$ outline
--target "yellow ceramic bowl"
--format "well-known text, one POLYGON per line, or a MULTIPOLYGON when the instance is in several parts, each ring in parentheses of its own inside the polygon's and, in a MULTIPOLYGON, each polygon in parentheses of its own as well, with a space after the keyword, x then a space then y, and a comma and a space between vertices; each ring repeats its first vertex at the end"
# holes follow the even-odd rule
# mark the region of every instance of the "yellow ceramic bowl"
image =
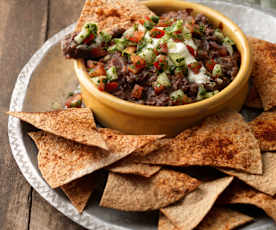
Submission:
POLYGON ((195 124, 207 116, 228 108, 232 108, 236 110, 240 110, 246 98, 248 87, 248 80, 252 67, 252 60, 250 48, 247 40, 244 34, 236 24, 220 13, 203 5, 177 0, 150 0, 144 2, 149 8, 157 14, 159 14, 173 10, 179 10, 188 8, 192 8, 196 14, 200 12, 206 15, 216 26, 221 22, 223 25, 223 32, 229 36, 236 44, 238 49, 241 54, 241 67, 235 79, 224 89, 219 93, 212 97, 199 102, 177 106, 162 107, 155 106, 141 105, 126 101, 105 92, 99 91, 95 85, 90 80, 85 68, 84 61, 80 59, 74 61, 75 69, 76 74, 80 83, 84 103, 93 110, 97 120, 104 126, 132 134, 167 134, 169 137, 175 135, 184 129, 195 124))

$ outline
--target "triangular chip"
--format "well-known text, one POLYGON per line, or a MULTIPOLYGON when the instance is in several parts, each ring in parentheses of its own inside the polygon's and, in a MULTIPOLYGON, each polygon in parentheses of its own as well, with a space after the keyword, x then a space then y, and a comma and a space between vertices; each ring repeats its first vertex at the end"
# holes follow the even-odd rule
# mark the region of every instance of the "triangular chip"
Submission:
POLYGON ((259 142, 260 147, 262 151, 275 151, 276 149, 276 112, 264 112, 259 116, 249 123, 249 124, 253 131, 255 136, 259 142))
POLYGON ((247 107, 259 109, 263 109, 263 107, 261 99, 257 91, 255 86, 253 85, 250 89, 247 97, 246 104, 247 107))
POLYGON ((250 222, 254 220, 252 217, 246 215, 228 208, 218 207, 214 207, 207 215, 204 219, 199 225, 196 229, 199 230, 230 230, 250 222))
POLYGON ((248 37, 249 41, 251 45, 253 52, 254 61, 254 65, 252 73, 254 84, 260 96, 265 111, 269 110, 276 105, 276 44, 271 43, 266 41, 251 37, 248 37))
POLYGON ((234 170, 228 170, 230 169, 225 170, 221 169, 221 171, 227 174, 234 176, 243 181, 257 190, 265 193, 272 196, 276 194, 276 182, 275 184, 276 178, 276 154, 267 152, 262 155, 263 161, 263 174, 261 175, 254 175, 241 172, 234 170))
POLYGON ((35 142, 39 150, 38 159, 38 166, 44 178, 51 187, 54 188, 61 186, 81 177, 91 173, 99 169, 109 165, 125 157, 130 154, 136 149, 144 145, 161 137, 160 135, 119 135, 110 133, 109 135, 103 136, 108 146, 109 151, 90 146, 79 144, 55 135, 41 131, 39 132, 33 132, 29 134, 35 142))
POLYGON ((31 124, 39 129, 43 130, 50 133, 84 144, 92 146, 96 146, 107 150, 108 148, 106 144, 101 135, 96 131, 96 127, 93 116, 92 112, 87 108, 74 108, 70 109, 56 111, 44 112, 8 112, 8 114, 18 118, 22 120, 31 124))
POLYGON ((266 214, 272 218, 276 221, 276 199, 263 193, 259 192, 245 184, 239 181, 234 181, 228 189, 224 192, 220 198, 219 197, 218 203, 223 204, 250 204, 255 206, 264 210, 266 214))
POLYGON ((180 199, 185 195, 198 187, 200 183, 197 179, 192 178, 186 174, 170 170, 163 169, 150 178, 140 177, 142 176, 126 175, 117 174, 110 172, 109 174, 106 186, 102 198, 100 202, 100 206, 126 211, 142 211, 155 210, 175 202, 180 199))
POLYGON ((73 181, 67 184, 62 186, 61 188, 78 211, 80 213, 83 211, 94 189, 95 185, 95 183, 93 179, 94 176, 95 175, 91 174, 73 181))
POLYGON ((184 197, 184 199, 177 203, 165 208, 162 208, 161 211, 179 230, 187 230, 194 229, 204 218, 211 209, 219 195, 220 195, 231 182, 233 179, 233 177, 225 177, 210 182, 206 182, 201 184, 197 189, 184 197))
POLYGON ((103 31, 110 32, 115 29, 122 29, 120 28, 126 29, 135 23, 140 19, 146 16, 151 16, 155 14, 147 8, 144 4, 137 0, 86 0, 85 4, 82 10, 81 15, 79 19, 77 24, 76 31, 79 32, 84 24, 88 22, 92 22, 97 23, 100 31, 105 30, 103 31))
POLYGON ((159 166, 157 166, 140 163, 135 163, 131 161, 128 160, 130 159, 124 159, 118 162, 117 162, 109 167, 108 168, 109 171, 117 173, 126 174, 131 174, 138 175, 146 177, 150 177, 159 171, 162 168, 159 166))
POLYGON ((262 174, 262 168, 261 153, 259 147, 258 142, 251 131, 248 125, 239 113, 227 111, 212 116, 204 120, 201 125, 188 129, 181 133, 168 144, 160 149, 149 154, 144 157, 136 158, 136 162, 152 164, 170 165, 177 166, 190 166, 194 165, 203 166, 209 166, 224 167, 242 170, 254 174, 262 174))
MULTIPOLYGON (((194 229, 199 230, 230 230, 250 222, 253 221, 253 218, 241 213, 228 208, 218 207, 213 207, 211 210, 204 219, 199 225, 199 226, 194 229)), ((178 230, 169 220, 168 218, 163 215, 159 216, 158 230, 178 230)))

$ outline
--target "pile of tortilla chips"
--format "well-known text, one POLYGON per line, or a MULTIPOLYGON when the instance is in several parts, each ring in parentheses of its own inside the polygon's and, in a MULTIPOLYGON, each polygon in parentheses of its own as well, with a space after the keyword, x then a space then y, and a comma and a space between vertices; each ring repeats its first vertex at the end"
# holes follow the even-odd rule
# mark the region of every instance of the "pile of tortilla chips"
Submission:
MULTIPOLYGON (((81 108, 41 113, 9 112, 9 114, 29 123, 41 130, 28 133, 36 144, 38 151, 38 166, 45 181, 53 188, 61 188, 79 212, 83 211, 90 197, 97 186, 98 176, 96 171, 101 170, 109 175, 99 205, 103 207, 126 211, 142 211, 161 210, 158 225, 158 230, 187 230, 191 229, 206 230, 229 230, 253 221, 252 217, 236 210, 234 204, 250 204, 262 209, 265 213, 276 221, 276 152, 276 116, 276 111, 264 112, 248 124, 238 112, 227 110, 211 116, 204 120, 198 125, 185 130, 174 138, 167 138, 162 135, 128 135, 115 130, 104 128, 97 128, 91 111, 87 108, 81 108), (230 208, 226 206, 232 204, 230 208)), ((246 103, 247 107, 269 110, 276 106, 276 45, 268 42, 253 38, 249 38, 252 46, 255 62, 253 73, 253 85, 246 103)), ((110 31, 118 27, 127 28, 140 18, 154 14, 137 0, 87 0, 76 29, 77 32, 85 22, 92 20, 100 24, 100 29, 110 31)))

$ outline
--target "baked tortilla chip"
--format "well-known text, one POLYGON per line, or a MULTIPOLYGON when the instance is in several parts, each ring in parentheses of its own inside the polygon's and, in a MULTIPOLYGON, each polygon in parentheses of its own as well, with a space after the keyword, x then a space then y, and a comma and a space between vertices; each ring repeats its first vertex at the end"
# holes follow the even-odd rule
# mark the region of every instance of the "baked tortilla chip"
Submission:
POLYGON ((250 89, 247 97, 246 104, 245 104, 247 107, 259 109, 263 109, 263 107, 261 99, 257 91, 255 86, 253 85, 250 89))
MULTIPOLYGON (((215 207, 211 209, 211 210, 204 219, 199 225, 199 226, 195 228, 198 230, 230 230, 247 223, 253 221, 253 218, 228 208, 216 207, 215 207)), ((178 230, 169 220, 168 218, 163 215, 159 216, 158 230, 178 230)))
POLYGON ((197 189, 184 197, 184 199, 177 203, 165 208, 162 208, 161 211, 179 230, 185 230, 194 229, 204 218, 210 210, 218 197, 232 181, 234 177, 225 177, 209 182, 205 182, 200 185, 197 189))
POLYGON ((131 174, 138 175, 146 177, 150 177, 160 171, 161 167, 159 166, 150 165, 139 163, 134 163, 128 159, 122 159, 121 161, 117 162, 109 167, 108 168, 109 171, 117 173, 126 174, 131 174))
POLYGON ((203 166, 210 166, 231 168, 240 170, 254 174, 262 174, 262 166, 261 153, 259 147, 258 142, 251 131, 248 125, 239 113, 227 111, 212 116, 204 120, 201 125, 188 129, 181 133, 168 144, 164 146, 160 149, 149 154, 143 157, 137 157, 135 161, 141 163, 180 166, 190 166, 194 165, 203 166))
POLYGON ((38 157, 38 166, 43 177, 52 188, 56 188, 61 186, 81 177, 91 173, 99 169, 109 165, 125 157, 130 154, 136 149, 146 144, 159 138, 161 135, 119 135, 110 133, 109 135, 103 136, 107 143, 109 151, 90 146, 80 144, 45 132, 42 131, 38 132, 33 132, 29 134, 35 142, 39 150, 38 157))
POLYGON ((255 136, 259 142, 260 147, 262 151, 275 151, 276 149, 276 112, 264 112, 259 116, 249 123, 249 124, 253 131, 255 136))
POLYGON ((250 43, 253 51, 254 62, 255 62, 252 73, 253 79, 254 84, 259 94, 265 111, 269 110, 276 105, 276 44, 271 43, 266 41, 251 37, 248 37, 250 43))
POLYGON ((95 185, 95 183, 93 179, 94 176, 95 175, 91 174, 84 177, 78 179, 67 184, 62 186, 61 188, 66 195, 78 211, 80 214, 83 211, 94 189, 95 185))
POLYGON ((138 176, 117 174, 110 172, 108 178, 107 183, 102 198, 100 202, 100 206, 121 210, 126 211, 144 211, 155 210, 175 202, 180 199, 185 195, 198 187, 200 183, 197 179, 192 178, 186 174, 170 170, 162 169, 152 177, 146 178, 138 176))
POLYGON ((214 207, 207 215, 204 219, 199 225, 196 229, 199 230, 230 230, 250 222, 254 220, 252 217, 246 215, 228 208, 218 207, 214 207))
POLYGON ((96 131, 96 124, 95 124, 92 112, 87 108, 71 108, 73 109, 59 110, 61 111, 39 112, 8 112, 9 115, 16 117, 24 121, 29 123, 38 128, 45 131, 65 138, 71 140, 75 141, 79 143, 88 145, 92 146, 96 146, 107 150, 108 148, 105 142, 100 134, 96 131))
POLYGON ((234 170, 227 170, 221 169, 221 171, 229 175, 235 176, 236 177, 257 190, 272 196, 276 194, 276 182, 275 184, 276 178, 276 154, 274 153, 267 152, 262 155, 263 161, 263 174, 261 175, 254 175, 241 172, 234 170))
POLYGON ((98 24, 99 31, 103 30, 107 32, 111 32, 114 30, 124 28, 122 29, 127 29, 135 23, 140 19, 146 16, 151 16, 155 14, 147 8, 144 4, 137 0, 86 0, 76 27, 77 32, 81 31, 83 25, 88 22, 93 22, 98 24))
POLYGON ((266 214, 272 218, 276 223, 276 199, 263 193, 259 192, 245 184, 239 181, 234 181, 221 196, 218 201, 218 203, 223 204, 250 204, 255 206, 264 210, 266 214))

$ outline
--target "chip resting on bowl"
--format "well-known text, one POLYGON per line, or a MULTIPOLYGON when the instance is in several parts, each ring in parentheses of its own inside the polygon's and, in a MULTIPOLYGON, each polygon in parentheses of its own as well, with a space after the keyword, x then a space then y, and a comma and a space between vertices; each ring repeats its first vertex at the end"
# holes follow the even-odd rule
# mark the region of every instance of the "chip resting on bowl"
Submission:
POLYGON ((258 139, 260 147, 262 151, 275 151, 276 149, 276 112, 264 112, 259 116, 249 123, 249 124, 253 131, 256 138, 258 139))
MULTIPOLYGON (((196 228, 198 230, 230 230, 247 223, 252 221, 254 219, 253 218, 244 214, 228 208, 220 207, 213 207, 211 210, 203 220, 196 228)), ((159 218, 158 226, 158 230, 178 230, 169 220, 168 218, 161 214, 159 218)))
POLYGON ((142 163, 167 165, 178 166, 193 166, 191 165, 205 166, 226 167, 240 170, 254 174, 262 174, 262 165, 261 154, 258 142, 251 131, 247 123, 245 122, 240 114, 236 112, 226 111, 228 112, 222 112, 207 118, 199 126, 193 127, 184 131, 175 138, 168 144, 157 150, 143 157, 137 157, 135 161, 142 163))
POLYGON ((132 153, 136 149, 150 142, 162 137, 162 135, 119 135, 111 133, 107 136, 104 137, 108 145, 109 151, 104 150, 99 148, 80 144, 46 132, 41 131, 29 133, 29 134, 35 142, 39 150, 38 157, 38 165, 43 177, 52 188, 56 188, 61 186, 104 167, 110 165, 115 162, 132 153))
POLYGON ((100 202, 100 206, 105 207, 126 211, 143 211, 156 210, 166 206, 177 201, 190 192, 197 188, 200 183, 197 179, 191 177, 184 173, 163 169, 149 178, 131 175, 123 175, 110 172, 104 192, 100 202))
POLYGON ((185 196, 183 200, 165 208, 162 208, 161 211, 179 230, 190 230, 195 228, 204 218, 211 209, 219 195, 223 192, 233 179, 233 177, 226 177, 218 179, 209 182, 205 182, 200 185, 196 190, 185 196))
POLYGON ((107 150, 108 148, 104 140, 101 135, 97 132, 95 123, 93 115, 90 109, 86 108, 79 108, 77 109, 73 108, 71 109, 61 110, 57 111, 43 112, 8 112, 9 115, 16 117, 24 121, 29 123, 38 128, 45 131, 80 143, 92 146, 96 146, 107 150))
POLYGON ((252 73, 253 79, 254 84, 259 94, 263 104, 264 110, 268 110, 276 106, 276 44, 271 43, 263 40, 251 37, 248 37, 250 43, 252 48, 254 60, 254 65, 252 73))
POLYGON ((101 31, 103 30, 107 32, 111 32, 116 29, 121 28, 127 29, 128 28, 140 19, 146 16, 150 16, 155 14, 147 8, 144 4, 137 0, 86 0, 85 4, 82 10, 81 15, 78 21, 76 29, 77 32, 81 31, 83 25, 88 22, 92 22, 97 23, 99 30, 101 31))

